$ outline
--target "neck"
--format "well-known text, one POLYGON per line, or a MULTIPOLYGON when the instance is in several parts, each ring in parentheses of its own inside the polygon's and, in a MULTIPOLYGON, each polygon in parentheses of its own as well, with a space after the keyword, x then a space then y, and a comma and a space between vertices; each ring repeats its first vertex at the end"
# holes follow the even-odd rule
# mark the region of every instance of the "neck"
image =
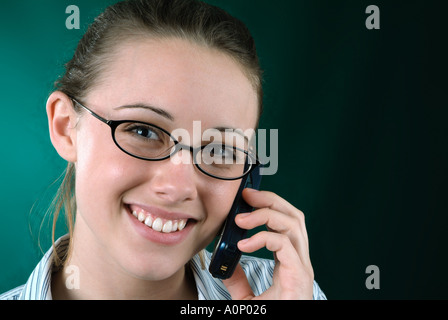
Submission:
POLYGON ((170 300, 197 299, 197 292, 191 289, 194 284, 193 276, 187 265, 181 272, 168 279, 158 282, 138 279, 127 281, 123 279, 118 279, 111 276, 107 282, 101 281, 93 275, 86 274, 79 269, 74 268, 67 264, 64 268, 52 275, 52 295, 54 300, 159 300, 170 300), (79 279, 83 279, 82 284, 75 279, 77 271, 79 274, 79 279))
POLYGON ((188 264, 166 279, 154 281, 139 278, 125 272, 106 259, 87 241, 78 241, 80 237, 77 237, 75 230, 72 253, 65 262, 64 267, 57 272, 53 274, 51 287, 53 299, 75 300, 77 299, 88 300, 92 299, 123 300, 134 300, 143 299, 147 300, 160 299, 168 300, 173 299, 179 300, 184 299, 197 299, 197 293, 194 278, 190 268, 188 264))

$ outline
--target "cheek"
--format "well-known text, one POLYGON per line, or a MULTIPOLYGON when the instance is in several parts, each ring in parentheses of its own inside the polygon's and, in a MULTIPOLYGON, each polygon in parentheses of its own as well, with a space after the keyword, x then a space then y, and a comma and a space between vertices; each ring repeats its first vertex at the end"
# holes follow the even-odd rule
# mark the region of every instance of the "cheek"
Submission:
POLYGON ((79 207, 100 209, 105 212, 110 205, 115 205, 123 191, 129 187, 131 173, 133 166, 128 165, 129 157, 118 149, 115 145, 110 134, 109 128, 98 128, 94 127, 87 136, 88 130, 81 130, 79 136, 77 149, 76 178, 76 192, 78 205, 79 207))
POLYGON ((240 180, 234 181, 223 181, 217 180, 210 183, 207 188, 208 193, 203 195, 203 200, 207 213, 207 221, 204 226, 209 234, 208 244, 217 234, 228 215, 240 184, 240 180))

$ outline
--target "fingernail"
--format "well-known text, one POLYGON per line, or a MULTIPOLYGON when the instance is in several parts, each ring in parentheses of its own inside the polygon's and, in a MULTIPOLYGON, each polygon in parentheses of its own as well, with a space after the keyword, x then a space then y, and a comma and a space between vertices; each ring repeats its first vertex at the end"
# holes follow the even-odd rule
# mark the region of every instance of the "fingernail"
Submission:
POLYGON ((249 241, 249 238, 245 238, 247 239, 243 239, 238 242, 238 244, 244 245, 245 244, 249 241))
POLYGON ((238 217, 244 218, 248 216, 249 214, 250 216, 250 212, 244 212, 246 213, 242 213, 238 214, 238 217))

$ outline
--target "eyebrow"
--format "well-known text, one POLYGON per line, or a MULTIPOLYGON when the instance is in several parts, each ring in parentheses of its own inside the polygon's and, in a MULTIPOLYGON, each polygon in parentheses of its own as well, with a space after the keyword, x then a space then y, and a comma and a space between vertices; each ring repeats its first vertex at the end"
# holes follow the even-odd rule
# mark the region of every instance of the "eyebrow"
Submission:
POLYGON ((212 128, 215 129, 225 134, 226 130, 230 130, 232 133, 236 133, 243 137, 246 141, 248 141, 248 137, 243 134, 243 133, 238 130, 234 128, 228 127, 216 127, 212 128))
POLYGON ((115 110, 128 109, 143 109, 152 111, 157 114, 166 118, 171 121, 174 121, 174 117, 172 114, 161 108, 141 103, 136 103, 138 104, 125 105, 114 108, 115 110))
MULTIPOLYGON (((114 108, 115 110, 128 109, 144 109, 152 111, 159 115, 160 115, 172 121, 175 119, 173 115, 165 110, 157 107, 141 103, 136 103, 138 104, 125 105, 114 108)), ((230 130, 231 132, 236 133, 243 137, 246 141, 248 141, 248 137, 243 134, 243 133, 236 129, 231 127, 216 127, 212 128, 215 129, 225 134, 226 130, 230 130)))

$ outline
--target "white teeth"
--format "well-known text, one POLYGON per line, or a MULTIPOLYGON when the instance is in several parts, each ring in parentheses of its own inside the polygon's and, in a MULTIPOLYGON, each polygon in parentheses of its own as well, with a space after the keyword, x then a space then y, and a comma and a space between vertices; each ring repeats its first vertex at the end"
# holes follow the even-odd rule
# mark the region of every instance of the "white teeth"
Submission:
POLYGON ((186 219, 182 219, 179 221, 178 228, 179 230, 183 230, 185 228, 187 220, 186 219))
POLYGON ((168 220, 162 220, 162 218, 158 218, 154 217, 150 214, 148 214, 143 211, 132 210, 132 215, 136 217, 139 221, 143 223, 147 226, 158 232, 169 233, 183 230, 185 228, 188 219, 168 220))
POLYGON ((162 230, 163 224, 162 220, 160 218, 156 218, 153 223, 152 228, 153 230, 161 232, 160 231, 162 230))
POLYGON ((172 227, 171 232, 173 232, 177 231, 178 227, 178 221, 176 221, 178 220, 174 221, 172 227))
POLYGON ((146 226, 147 225, 148 227, 152 227, 153 221, 152 217, 148 215, 144 222, 146 226))
POLYGON ((163 225, 162 232, 167 233, 168 233, 172 231, 172 222, 173 221, 169 220, 163 225))

